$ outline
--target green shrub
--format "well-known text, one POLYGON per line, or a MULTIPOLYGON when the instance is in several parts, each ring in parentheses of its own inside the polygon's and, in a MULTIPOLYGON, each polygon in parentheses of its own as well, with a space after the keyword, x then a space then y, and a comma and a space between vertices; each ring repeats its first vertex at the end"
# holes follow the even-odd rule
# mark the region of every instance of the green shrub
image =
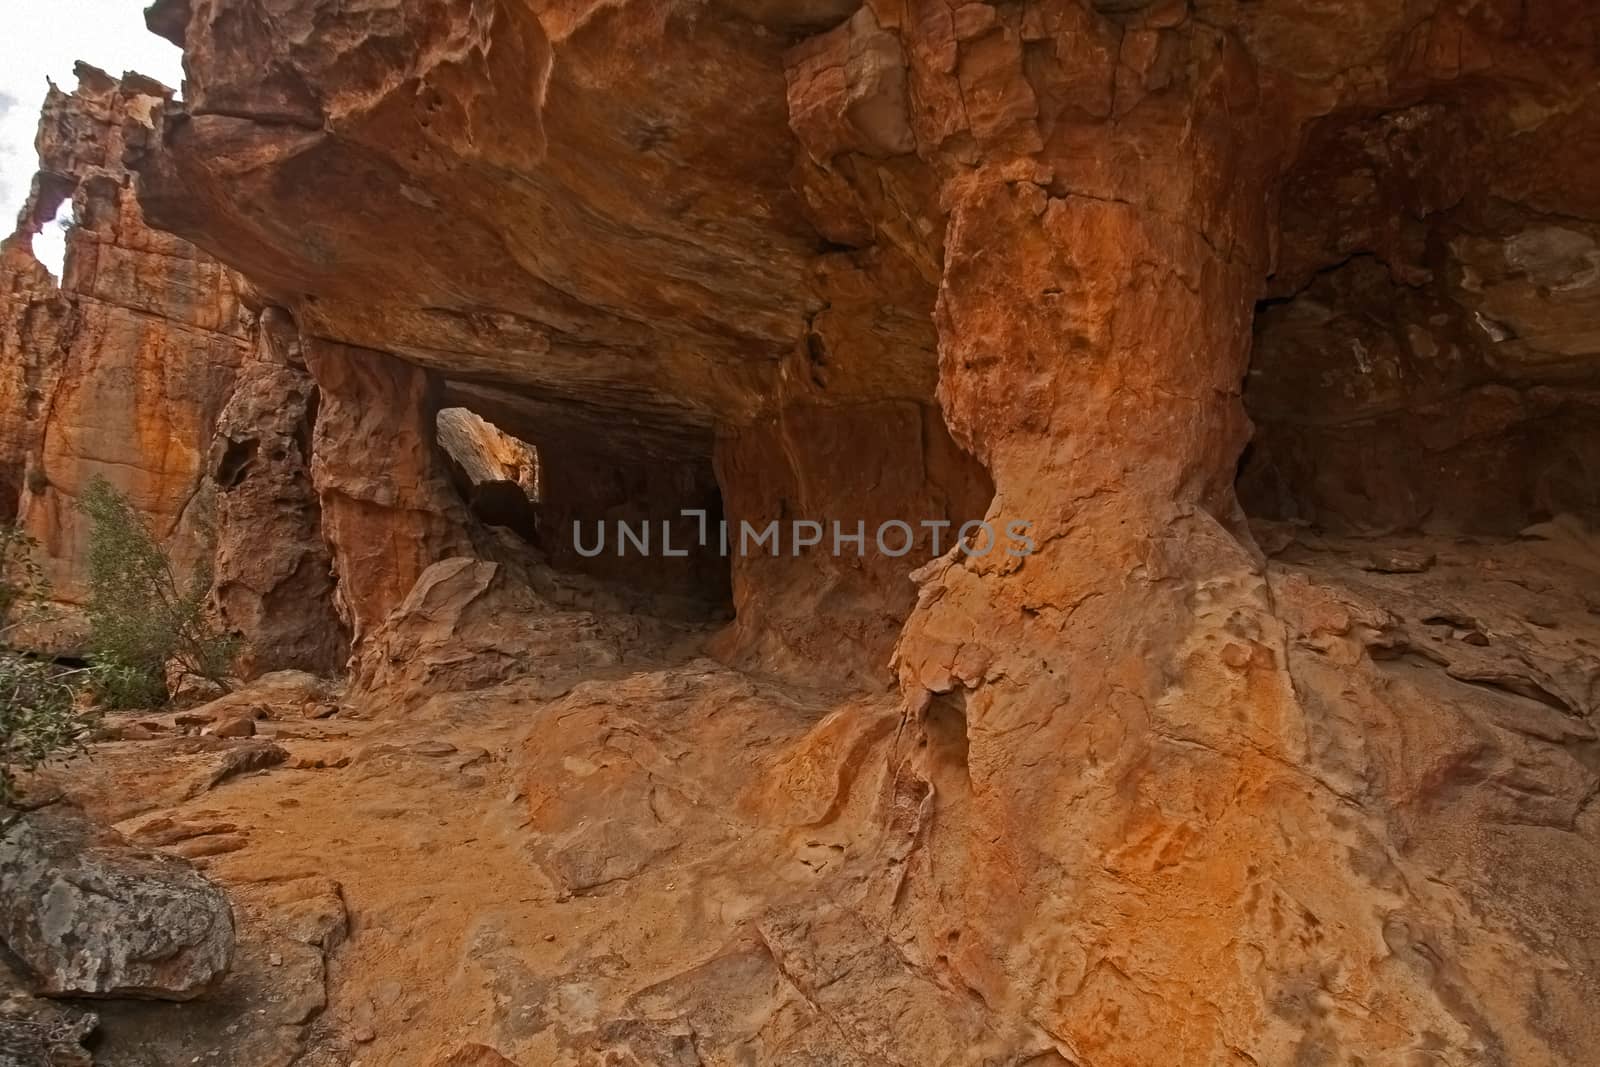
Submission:
POLYGON ((8 631, 16 622, 15 616, 25 610, 37 610, 47 599, 48 587, 40 567, 34 557, 37 541, 18 527, 0 527, 0 628, 0 632, 8 631))
POLYGON ((92 711, 79 705, 79 690, 93 673, 92 669, 68 669, 46 660, 35 659, 8 650, 0 650, 0 808, 15 801, 15 776, 17 771, 30 771, 54 757, 82 750, 96 718, 92 711))
POLYGON ((88 485, 78 507, 91 519, 88 566, 90 649, 93 661, 102 669, 95 679, 97 697, 109 707, 146 707, 166 702, 168 669, 179 675, 203 679, 227 691, 229 670, 238 650, 237 639, 216 629, 205 616, 213 572, 204 557, 181 581, 169 556, 124 495, 99 476, 88 485))
POLYGON ((0 528, 0 808, 14 802, 16 772, 29 771, 64 752, 81 750, 96 716, 79 705, 79 690, 94 671, 64 668, 52 662, 29 657, 10 649, 8 639, 14 628, 22 622, 42 615, 49 590, 34 556, 35 540, 16 528, 0 528))

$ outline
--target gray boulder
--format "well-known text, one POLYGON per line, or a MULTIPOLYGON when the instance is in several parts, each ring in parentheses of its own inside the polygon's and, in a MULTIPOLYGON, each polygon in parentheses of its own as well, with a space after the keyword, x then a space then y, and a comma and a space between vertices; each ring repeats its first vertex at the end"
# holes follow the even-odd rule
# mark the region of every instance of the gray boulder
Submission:
POLYGON ((185 1000, 199 996, 228 970, 235 938, 233 914, 226 895, 186 861, 136 847, 114 831, 94 826, 79 812, 65 804, 0 818, 0 940, 31 974, 40 993, 51 996, 120 997, 185 1000))

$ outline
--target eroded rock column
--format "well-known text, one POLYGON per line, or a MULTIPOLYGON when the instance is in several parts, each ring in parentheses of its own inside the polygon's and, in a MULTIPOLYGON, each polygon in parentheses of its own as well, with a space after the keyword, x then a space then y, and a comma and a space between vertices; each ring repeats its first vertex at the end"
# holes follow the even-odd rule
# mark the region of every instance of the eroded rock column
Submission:
POLYGON ((321 393, 313 444, 312 478, 321 503, 323 536, 331 550, 338 579, 337 605, 357 644, 399 604, 428 565, 450 556, 475 554, 468 513, 451 484, 447 464, 435 441, 440 385, 428 371, 384 353, 314 338, 302 339, 305 362, 321 393))
POLYGON ((220 415, 210 457, 209 475, 215 494, 217 511, 214 598, 222 624, 249 637, 237 668, 246 674, 289 668, 332 674, 341 669, 349 650, 348 635, 334 609, 335 580, 331 555, 322 537, 320 505, 310 477, 312 431, 317 416, 318 392, 302 362, 293 320, 281 308, 268 308, 259 317, 254 357, 241 368, 232 396, 220 415))
POLYGON ((1240 403, 1253 303, 1269 265, 1265 220, 1282 135, 1249 56, 1226 34, 1188 20, 1183 4, 1118 5, 1114 16, 1072 1, 1005 8, 872 3, 849 24, 796 50, 790 110, 814 161, 830 176, 870 190, 906 168, 891 120, 903 113, 921 160, 939 176, 938 204, 876 206, 879 241, 940 226, 939 395, 952 432, 994 475, 990 523, 1029 522, 1033 554, 951 555, 927 568, 896 657, 909 722, 896 741, 883 802, 886 842, 864 904, 914 958, 1012 1022, 995 1049, 1040 1048, 1049 1063, 1289 1063, 1349 1051, 1439 1050, 1469 1060, 1486 1042, 1474 996, 1417 967, 1412 897, 1376 826, 1347 809, 1306 745, 1306 714, 1286 674, 1284 636, 1230 486, 1248 431, 1240 403), (904 55, 904 78, 877 59, 904 55))

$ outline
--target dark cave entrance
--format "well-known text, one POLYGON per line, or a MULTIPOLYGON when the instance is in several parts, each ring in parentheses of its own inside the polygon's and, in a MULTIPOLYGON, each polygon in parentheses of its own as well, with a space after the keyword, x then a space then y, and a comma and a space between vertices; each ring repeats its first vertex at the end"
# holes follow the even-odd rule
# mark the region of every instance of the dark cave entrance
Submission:
POLYGON ((731 562, 721 551, 722 496, 709 457, 690 452, 670 458, 653 451, 613 445, 588 434, 565 434, 533 441, 513 435, 466 406, 443 407, 436 419, 438 442, 447 459, 458 492, 478 521, 507 531, 532 548, 553 571, 586 579, 644 613, 721 621, 732 616, 731 562))
POLYGON ((437 442, 448 460, 453 482, 472 514, 485 524, 507 528, 528 542, 539 543, 539 506, 542 496, 539 452, 535 447, 503 431, 465 407, 448 407, 440 410, 436 418, 437 442))
POLYGON ((1565 513, 1600 523, 1600 379, 1592 362, 1600 304, 1593 283, 1600 260, 1600 227, 1482 195, 1488 183, 1471 155, 1488 134, 1479 97, 1464 97, 1374 114, 1363 110, 1335 112, 1313 126, 1281 189, 1275 272, 1257 309, 1244 403, 1256 430, 1239 468, 1239 500, 1252 517, 1305 522, 1337 535, 1418 531, 1501 536, 1565 513))
MULTIPOLYGON (((1528 348, 1482 311, 1483 295, 1459 284, 1470 273, 1442 246, 1432 280, 1420 286, 1397 281, 1390 267, 1372 255, 1359 255, 1317 273, 1299 292, 1258 305, 1244 401, 1254 427, 1253 439, 1241 461, 1238 488, 1246 513, 1259 518, 1306 522, 1339 535, 1422 531, 1506 536, 1565 512, 1600 522, 1600 382, 1510 374, 1528 348)), ((1491 277, 1488 265, 1478 264, 1477 277, 1491 277)))

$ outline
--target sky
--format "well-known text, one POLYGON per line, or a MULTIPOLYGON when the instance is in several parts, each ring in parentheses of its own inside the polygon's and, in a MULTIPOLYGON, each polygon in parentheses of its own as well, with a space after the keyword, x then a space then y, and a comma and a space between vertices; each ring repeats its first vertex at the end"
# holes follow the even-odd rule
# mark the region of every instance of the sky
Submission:
MULTIPOLYGON (((33 146, 39 112, 50 78, 69 92, 76 84, 72 69, 79 58, 117 75, 132 69, 177 88, 182 78, 180 50, 145 30, 142 10, 150 0, 0 0, 0 236, 10 232, 27 194, 38 161, 33 146)), ((35 252, 59 277, 62 233, 55 225, 35 239, 35 252)))

